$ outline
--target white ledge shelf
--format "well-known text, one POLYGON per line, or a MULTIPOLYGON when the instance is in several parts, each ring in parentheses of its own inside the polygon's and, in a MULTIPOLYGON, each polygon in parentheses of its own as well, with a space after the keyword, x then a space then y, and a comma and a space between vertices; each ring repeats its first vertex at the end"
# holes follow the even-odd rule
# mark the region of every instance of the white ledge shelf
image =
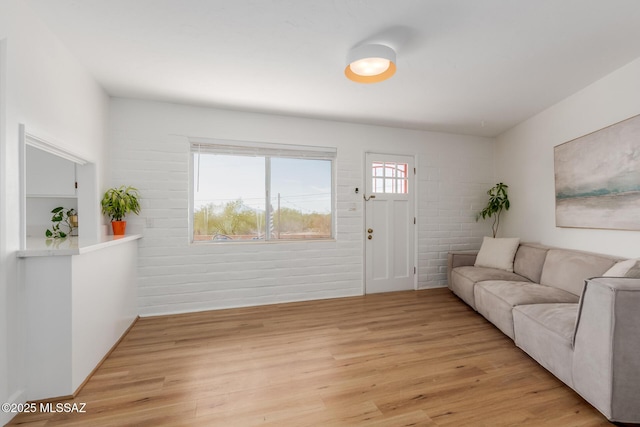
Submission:
POLYGON ((90 243, 74 236, 61 239, 35 238, 27 238, 26 243, 26 249, 17 251, 17 258, 57 256, 69 256, 78 255, 136 240, 141 239, 143 235, 137 234, 132 235, 118 236, 106 236, 100 241, 90 243))

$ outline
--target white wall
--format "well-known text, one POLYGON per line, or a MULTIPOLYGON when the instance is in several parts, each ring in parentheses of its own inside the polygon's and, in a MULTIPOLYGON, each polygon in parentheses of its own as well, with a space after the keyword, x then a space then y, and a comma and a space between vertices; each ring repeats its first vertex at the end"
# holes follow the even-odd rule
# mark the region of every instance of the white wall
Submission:
MULTIPOLYGON (((5 170, 6 166, 3 160, 6 156, 6 44, 6 14, 0 14, 0 312, 0 397, 1 403, 7 401, 11 393, 8 382, 9 370, 8 360, 9 356, 8 339, 9 317, 5 309, 8 301, 7 276, 5 271, 6 259, 6 245, 2 242, 6 241, 6 221, 2 219, 6 210, 5 186, 6 178, 5 170)), ((0 424, 4 424, 8 417, 0 413, 0 424)), ((4 0, 0 0, 0 9, 4 8, 4 0)))
POLYGON ((111 99, 109 144, 113 169, 112 186, 126 184, 138 187, 142 196, 142 211, 140 217, 128 216, 128 232, 144 234, 140 243, 139 276, 139 304, 142 315, 147 315, 355 295, 363 293, 363 194, 354 195, 355 187, 363 188, 363 164, 365 150, 416 155, 418 171, 418 283, 420 288, 446 285, 446 252, 452 249, 478 248, 482 237, 488 233, 489 224, 475 222, 474 215, 484 201, 486 189, 493 185, 494 140, 483 138, 230 111, 121 99, 111 99), (337 147, 337 240, 333 242, 272 243, 208 245, 189 244, 188 223, 189 146, 186 136, 337 147))
POLYGON ((27 319, 27 366, 26 379, 28 384, 27 399, 34 400, 47 399, 73 395, 137 317, 138 309, 136 302, 136 274, 137 240, 120 239, 95 247, 84 248, 76 255, 40 256, 25 257, 21 261, 21 269, 28 301, 26 305, 27 319))
POLYGON ((137 247, 139 239, 127 242, 117 241, 119 243, 72 257, 72 311, 72 389, 74 393, 99 363, 137 318, 138 310, 136 302, 137 280, 136 272, 137 264, 137 247))
POLYGON ((38 400, 72 395, 129 327, 137 317, 136 290, 136 272, 137 240, 122 239, 110 242, 101 246, 85 248, 78 255, 34 256, 22 258, 21 271, 24 278, 23 285, 28 298, 26 306, 27 317, 27 368, 26 376, 28 385, 27 400, 38 400))
MULTIPOLYGON (((25 384, 24 377, 24 290, 20 287, 15 254, 19 247, 19 196, 18 124, 24 123, 31 132, 57 142, 61 147, 97 164, 99 181, 104 183, 104 140, 108 103, 108 98, 104 92, 30 9, 27 3, 17 0, 0 0, 0 40, 4 39, 5 51, 3 68, 5 72, 0 101, 6 107, 3 112, 0 157, 0 277, 1 281, 0 300, 0 337, 7 338, 0 340, 0 402, 23 401, 25 384)), ((6 422, 12 415, 0 413, 0 424, 6 422)))
POLYGON ((629 257, 640 257, 640 231, 628 231, 555 228, 555 199, 553 147, 631 117, 640 113, 640 59, 638 59, 515 127, 498 138, 496 163, 498 178, 509 185, 512 209, 505 215, 504 234, 520 237, 524 240, 541 242, 546 244, 629 257))

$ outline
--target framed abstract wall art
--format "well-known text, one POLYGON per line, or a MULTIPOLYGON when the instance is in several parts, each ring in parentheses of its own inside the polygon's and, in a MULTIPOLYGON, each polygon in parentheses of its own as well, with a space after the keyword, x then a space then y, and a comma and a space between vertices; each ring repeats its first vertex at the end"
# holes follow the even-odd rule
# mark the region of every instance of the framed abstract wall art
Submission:
POLYGON ((565 227, 632 230, 640 230, 640 115, 628 119, 592 133, 554 147, 555 188, 556 204, 556 227, 565 227))

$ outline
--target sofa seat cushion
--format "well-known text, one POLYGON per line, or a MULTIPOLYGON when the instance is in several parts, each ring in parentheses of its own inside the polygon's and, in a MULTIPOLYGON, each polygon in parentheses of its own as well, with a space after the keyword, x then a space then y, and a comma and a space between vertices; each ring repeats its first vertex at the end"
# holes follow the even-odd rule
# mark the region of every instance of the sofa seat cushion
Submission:
POLYGON ((578 311, 578 303, 554 303, 546 304, 521 305, 513 308, 513 313, 515 344, 527 353, 544 367, 569 386, 573 386, 572 370, 573 352, 573 341, 578 311))
POLYGON ((451 273, 451 280, 449 286, 454 293, 474 309, 476 309, 474 294, 474 286, 477 282, 489 280, 526 281, 527 279, 515 273, 492 268, 468 266, 454 268, 451 273))
POLYGON ((515 281, 499 281, 491 280, 477 283, 474 289, 474 294, 476 310, 508 336, 514 340, 512 308, 520 305, 552 303, 578 303, 579 297, 569 292, 560 289, 529 282, 515 281))

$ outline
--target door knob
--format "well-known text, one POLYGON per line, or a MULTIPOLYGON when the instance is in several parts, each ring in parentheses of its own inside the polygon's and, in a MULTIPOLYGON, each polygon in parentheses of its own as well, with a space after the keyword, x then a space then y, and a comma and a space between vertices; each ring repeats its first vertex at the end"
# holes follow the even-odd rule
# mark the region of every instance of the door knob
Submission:
POLYGON ((370 241, 372 239, 372 235, 368 235, 367 239, 368 238, 370 241))
POLYGON ((370 228, 366 231, 369 233, 373 233, 373 229, 371 228, 370 228))

